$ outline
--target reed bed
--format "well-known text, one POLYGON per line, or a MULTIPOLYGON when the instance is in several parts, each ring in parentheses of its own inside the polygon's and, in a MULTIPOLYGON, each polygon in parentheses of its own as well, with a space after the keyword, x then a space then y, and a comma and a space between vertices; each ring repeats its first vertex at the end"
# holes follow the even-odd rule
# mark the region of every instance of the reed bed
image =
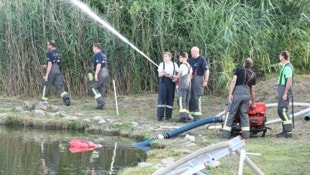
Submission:
MULTIPOLYGON (((202 0, 174 1, 170 0, 146 1, 85 0, 98 14, 153 60, 158 63, 162 61, 162 52, 171 51, 177 61, 177 53, 182 50, 189 51, 192 46, 198 46, 201 50, 201 54, 207 58, 211 68, 209 92, 219 95, 226 95, 233 70, 247 57, 252 57, 255 62, 255 70, 261 79, 268 73, 277 71, 278 56, 281 50, 291 50, 291 59, 298 73, 309 72, 310 38, 310 2, 306 0, 291 1, 287 0, 271 0, 253 1, 234 0, 206 1, 202 0)), ((104 29, 66 1, 52 0, 34 0, 30 1, 12 0, 10 1, 0 1, 0 91, 2 95, 19 96, 40 96, 43 72, 41 65, 45 63, 46 45, 48 39, 55 39, 62 54, 62 69, 66 88, 71 95, 88 96, 88 83, 85 75, 92 69, 92 43, 101 42, 108 57, 111 78, 115 79, 118 93, 123 94, 132 94, 156 92, 158 83, 157 68, 108 31, 104 29)), ((110 84, 109 93, 113 90, 110 84)))

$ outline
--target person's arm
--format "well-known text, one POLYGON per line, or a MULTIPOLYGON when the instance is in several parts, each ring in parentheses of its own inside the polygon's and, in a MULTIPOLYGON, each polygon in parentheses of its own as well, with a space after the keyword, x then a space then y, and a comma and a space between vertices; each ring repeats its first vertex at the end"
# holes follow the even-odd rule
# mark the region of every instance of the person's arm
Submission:
POLYGON ((203 68, 205 69, 204 74, 204 78, 202 86, 205 87, 207 87, 208 83, 209 75, 209 66, 206 60, 204 58, 203 61, 203 68))
POLYGON ((292 85, 292 78, 288 78, 287 81, 283 96, 282 97, 283 100, 286 101, 288 100, 287 97, 288 92, 292 85))
POLYGON ((255 96, 255 87, 253 84, 250 88, 251 98, 251 107, 254 108, 256 107, 255 96))
POLYGON ((204 78, 203 85, 205 88, 208 84, 209 74, 209 69, 207 69, 204 73, 204 78))
POLYGON ((98 76, 99 72, 101 69, 101 64, 97 64, 96 66, 95 75, 95 81, 98 81, 98 76))
POLYGON ((158 67, 158 76, 159 78, 164 77, 166 73, 164 72, 163 67, 163 62, 161 62, 158 67))
POLYGON ((48 77, 51 70, 52 64, 52 62, 48 61, 46 73, 44 79, 46 81, 48 81, 48 77))
POLYGON ((237 75, 234 75, 231 81, 229 93, 228 99, 231 104, 233 100, 233 91, 235 87, 237 78, 237 75))
POLYGON ((173 76, 178 79, 180 78, 182 74, 182 70, 180 68, 177 74, 178 75, 173 76))
POLYGON ((158 72, 158 77, 160 77, 160 78, 165 76, 167 74, 164 72, 158 72))

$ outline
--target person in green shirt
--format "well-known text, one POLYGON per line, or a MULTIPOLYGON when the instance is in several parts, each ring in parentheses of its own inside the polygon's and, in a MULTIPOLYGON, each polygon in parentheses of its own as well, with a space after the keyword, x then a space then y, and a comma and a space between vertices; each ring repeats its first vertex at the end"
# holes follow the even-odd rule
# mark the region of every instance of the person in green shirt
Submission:
POLYGON ((292 121, 288 114, 289 99, 292 95, 292 88, 293 82, 294 70, 292 65, 289 60, 290 60, 290 53, 287 51, 282 51, 280 55, 279 54, 279 59, 284 65, 280 72, 280 74, 278 78, 278 114, 282 121, 283 132, 277 134, 276 137, 281 138, 279 137, 288 138, 292 137, 292 128, 293 130, 292 121))

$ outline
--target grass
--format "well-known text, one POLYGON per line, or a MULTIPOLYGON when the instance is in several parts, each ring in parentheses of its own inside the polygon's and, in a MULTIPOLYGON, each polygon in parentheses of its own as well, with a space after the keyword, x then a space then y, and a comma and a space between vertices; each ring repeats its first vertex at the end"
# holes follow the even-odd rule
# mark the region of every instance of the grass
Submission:
MULTIPOLYGON (((0 117, 0 123, 4 124, 6 120, 13 125, 24 127, 28 126, 45 129, 75 129, 75 131, 101 134, 102 136, 110 134, 136 139, 131 142, 139 142, 170 130, 169 128, 182 126, 182 124, 174 122, 178 119, 178 111, 176 106, 173 111, 173 122, 156 122, 156 114, 157 94, 143 94, 145 95, 123 96, 119 96, 119 104, 120 116, 116 116, 114 96, 107 96, 107 103, 104 110, 95 110, 95 102, 93 98, 72 98, 72 106, 67 107, 63 106, 62 100, 58 97, 52 96, 49 103, 60 107, 59 115, 49 115, 41 117, 32 116, 34 112, 29 112, 25 113, 17 111, 11 111, 11 109, 21 105, 26 100, 29 102, 39 103, 39 100, 33 99, 19 99, 18 97, 0 97, 2 104, 0 107, 0 111, 7 111, 3 117, 0 117), (107 123, 99 124, 95 117, 101 117, 107 123), (78 118, 72 121, 68 116, 77 116, 78 118), (85 122, 86 118, 89 122, 85 122)), ((281 131, 281 125, 277 124, 271 125, 272 130, 268 131, 265 138, 257 137, 250 139, 248 144, 244 147, 247 152, 256 153, 260 153, 262 156, 249 156, 265 174, 272 174, 276 175, 289 174, 306 174, 310 171, 308 166, 309 162, 310 134, 309 136, 310 122, 303 122, 303 117, 301 116, 296 118, 295 122, 294 137, 291 139, 278 139, 273 136, 277 133, 281 131)), ((185 133, 178 136, 174 138, 154 141, 153 149, 147 152, 148 156, 146 162, 146 166, 136 167, 128 167, 118 174, 122 175, 135 174, 151 174, 164 165, 163 161, 171 158, 175 161, 182 157, 211 144, 223 141, 220 137, 221 133, 219 130, 207 130, 204 126, 191 130, 186 133, 196 137, 194 144, 189 143, 185 138, 185 133)), ((266 80, 259 80, 257 86, 256 92, 257 100, 269 103, 275 102, 276 86, 275 77, 278 75, 274 75, 266 80)), ((202 111, 205 117, 214 115, 223 110, 227 101, 226 97, 220 97, 212 95, 202 96, 202 111)), ((217 168, 212 168, 206 170, 212 174, 237 174, 239 158, 235 155, 231 155, 220 160, 221 165, 217 168)), ((309 102, 309 75, 297 75, 295 83, 295 92, 294 97, 296 102, 309 102)), ((276 110, 267 108, 267 115, 269 121, 278 118, 276 110)), ((254 174, 246 165, 244 169, 244 174, 254 174)), ((302 108, 296 107, 296 111, 302 108)))

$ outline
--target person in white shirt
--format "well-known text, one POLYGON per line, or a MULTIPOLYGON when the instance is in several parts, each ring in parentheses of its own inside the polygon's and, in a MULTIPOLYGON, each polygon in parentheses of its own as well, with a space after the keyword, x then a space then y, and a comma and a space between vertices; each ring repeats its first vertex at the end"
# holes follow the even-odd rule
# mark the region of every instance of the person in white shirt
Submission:
POLYGON ((174 75, 178 72, 178 66, 175 62, 171 61, 172 59, 172 54, 169 52, 164 52, 163 57, 163 62, 160 63, 158 68, 159 86, 158 102, 157 107, 157 121, 162 121, 165 116, 166 120, 170 121, 172 116, 173 103, 174 99, 175 89, 175 80, 173 76, 174 75))
POLYGON ((178 122, 187 122, 189 119, 189 104, 191 92, 191 80, 192 70, 191 65, 187 62, 188 58, 188 53, 186 52, 181 52, 179 56, 179 60, 181 64, 177 76, 176 74, 175 78, 179 79, 178 96, 179 110, 179 114, 180 118, 179 118, 178 122))

